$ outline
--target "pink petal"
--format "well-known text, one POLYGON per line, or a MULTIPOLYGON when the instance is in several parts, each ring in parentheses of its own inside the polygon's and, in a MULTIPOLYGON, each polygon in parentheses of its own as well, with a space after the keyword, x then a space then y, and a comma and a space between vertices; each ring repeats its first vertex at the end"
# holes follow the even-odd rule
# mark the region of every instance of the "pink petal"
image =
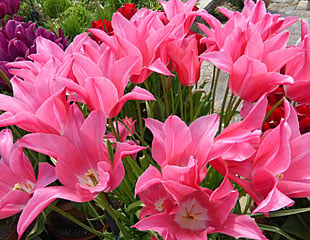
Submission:
POLYGON ((143 173, 139 178, 137 181, 135 191, 135 196, 140 193, 147 189, 152 185, 161 181, 162 178, 161 175, 160 171, 156 168, 154 166, 150 165, 143 173))
POLYGON ((14 215, 18 213, 23 210, 24 206, 26 205, 29 200, 30 196, 28 193, 21 191, 12 191, 14 190, 10 191, 0 199, 0 219, 6 218, 14 215))
POLYGON ((5 164, 9 165, 9 161, 13 145, 13 137, 11 131, 12 130, 7 129, 3 129, 0 133, 0 153, 1 159, 5 164))
MULTIPOLYGON (((191 142, 191 133, 189 128, 179 117, 175 116, 171 115, 173 116, 168 117, 163 126, 163 131, 165 134, 165 148, 166 158, 164 163, 162 164, 167 165, 165 164, 177 165, 182 166, 183 164, 187 165, 187 164, 182 157, 183 154, 188 147, 191 142)), ((188 160, 186 159, 185 159, 186 162, 188 160)))
POLYGON ((309 196, 310 190, 310 184, 308 181, 307 183, 294 181, 288 181, 282 180, 284 181, 280 181, 278 185, 278 189, 282 192, 287 196, 291 198, 305 198, 309 196))
POLYGON ((262 167, 267 170, 276 175, 282 173, 287 170, 290 164, 291 158, 291 152, 289 142, 290 135, 290 131, 289 127, 287 123, 283 121, 281 121, 280 125, 274 129, 271 130, 264 138, 258 149, 255 161, 254 162, 254 168, 258 168, 262 167))
POLYGON ((215 228, 214 232, 218 232, 226 234, 235 238, 245 238, 256 239, 260 240, 263 239, 267 239, 262 233, 259 228, 254 219, 253 220, 250 216, 244 215, 240 215, 230 214, 226 221, 224 222, 222 227, 216 228, 215 228))
POLYGON ((46 162, 40 162, 39 164, 39 168, 37 180, 33 190, 40 188, 42 188, 54 182, 57 178, 56 174, 55 173, 55 167, 46 162))
POLYGON ((151 101, 155 101, 155 99, 153 95, 151 93, 144 89, 136 86, 132 91, 128 93, 121 97, 115 106, 114 106, 109 115, 110 119, 111 117, 115 117, 119 113, 126 102, 130 100, 138 100, 151 101))
POLYGON ((153 135, 152 150, 152 156, 157 163, 161 166, 164 162, 166 158, 165 148, 164 143, 165 134, 163 130, 163 123, 155 119, 148 118, 150 119, 145 119, 145 124, 147 128, 149 128, 153 135))
POLYGON ((93 199, 86 199, 76 193, 75 191, 62 186, 58 186, 56 187, 40 188, 35 191, 34 194, 25 207, 19 219, 17 227, 17 231, 20 238, 24 232, 27 228, 40 213, 52 202, 56 199, 60 198, 76 202, 85 202, 93 199))
POLYGON ((111 191, 118 186, 121 182, 125 174, 124 168, 122 163, 121 160, 126 157, 130 155, 134 154, 147 148, 145 147, 129 144, 125 142, 121 143, 122 142, 117 142, 116 147, 116 151, 113 160, 114 175, 111 178, 111 191))
POLYGON ((214 52, 206 52, 200 55, 199 58, 208 61, 212 63, 220 69, 224 71, 225 72, 230 73, 232 72, 233 62, 231 57, 227 52, 221 51, 216 51, 214 52))
POLYGON ((168 69, 164 63, 163 65, 163 62, 159 59, 161 58, 157 58, 148 68, 150 70, 166 76, 174 76, 168 69))

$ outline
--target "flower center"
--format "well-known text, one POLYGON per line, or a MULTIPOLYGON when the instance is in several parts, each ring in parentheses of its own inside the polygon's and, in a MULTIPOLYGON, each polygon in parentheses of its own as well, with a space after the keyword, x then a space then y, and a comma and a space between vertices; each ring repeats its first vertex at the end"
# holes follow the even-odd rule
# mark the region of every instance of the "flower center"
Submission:
POLYGON ((284 176, 284 175, 280 173, 281 174, 277 174, 276 177, 279 179, 277 180, 282 180, 284 176))
POLYGON ((164 209, 164 203, 165 199, 161 198, 162 199, 157 200, 155 204, 155 208, 160 212, 162 212, 164 209))
POLYGON ((80 182, 85 185, 89 187, 94 187, 99 183, 98 178, 98 176, 96 172, 92 169, 90 169, 89 171, 82 176, 78 177, 80 178, 80 182))
POLYGON ((34 185, 33 183, 23 182, 19 183, 16 183, 13 188, 14 191, 22 191, 27 193, 31 193, 32 190, 34 185))
POLYGON ((206 220, 208 219, 207 214, 207 209, 203 208, 194 197, 182 203, 178 211, 175 216, 175 220, 181 227, 193 230, 204 230, 206 227, 206 220))

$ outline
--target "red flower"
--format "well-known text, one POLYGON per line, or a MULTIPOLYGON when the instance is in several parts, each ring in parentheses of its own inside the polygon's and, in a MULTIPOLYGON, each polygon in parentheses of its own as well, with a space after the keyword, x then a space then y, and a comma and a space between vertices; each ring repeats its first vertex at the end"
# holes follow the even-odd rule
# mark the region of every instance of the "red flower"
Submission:
MULTIPOLYGON (((98 21, 92 21, 91 24, 91 28, 95 28, 100 29, 104 31, 110 36, 114 35, 113 29, 111 23, 112 22, 105 19, 98 19, 98 21)), ((100 41, 96 36, 92 35, 91 34, 91 38, 97 42, 98 44, 100 41)))
POLYGON ((310 132, 310 106, 305 104, 301 104, 296 106, 295 109, 296 110, 299 122, 299 126, 301 134, 303 134, 307 132, 310 132))
POLYGON ((112 22, 105 19, 100 19, 97 21, 92 21, 91 24, 91 28, 95 28, 100 29, 104 31, 109 35, 113 35, 113 29, 111 23, 112 22))
POLYGON ((131 19, 133 15, 137 12, 137 8, 136 8, 135 4, 134 4, 127 3, 122 6, 122 7, 118 9, 118 13, 119 11, 123 16, 129 20, 131 19))

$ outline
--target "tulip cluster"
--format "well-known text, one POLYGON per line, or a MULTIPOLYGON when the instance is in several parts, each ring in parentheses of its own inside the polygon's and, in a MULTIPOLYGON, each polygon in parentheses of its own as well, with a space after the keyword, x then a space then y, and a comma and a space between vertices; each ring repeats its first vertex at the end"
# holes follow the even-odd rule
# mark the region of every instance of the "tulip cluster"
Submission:
MULTIPOLYGON (((36 38, 35 51, 31 51, 21 39, 11 44, 7 55, 16 59, 19 47, 30 58, 9 63, 13 92, 12 96, 0 94, 0 127, 17 126, 23 136, 13 144, 12 132, 6 129, 0 132, 0 164, 4 173, 0 178, 0 219, 22 212, 19 219, 17 230, 20 237, 41 212, 56 199, 64 199, 81 203, 93 201, 113 218, 124 239, 142 239, 155 233, 168 240, 207 239, 209 234, 222 233, 237 238, 266 239, 247 207, 242 211, 235 207, 239 198, 239 188, 253 200, 253 213, 269 216, 270 212, 293 206, 295 198, 310 197, 310 133, 301 134, 300 130, 309 120, 309 92, 299 90, 309 84, 310 78, 308 72, 310 31, 304 23, 301 43, 297 46, 287 46, 289 33, 281 31, 295 22, 297 18, 285 18, 267 13, 263 1, 246 0, 242 13, 219 9, 229 20, 224 26, 204 10, 195 9, 196 0, 183 1, 179 0, 159 1, 165 11, 161 12, 145 9, 127 11, 128 4, 113 15, 109 32, 105 22, 104 29, 93 28, 88 30, 97 40, 85 33, 79 34, 65 50, 63 40, 50 40, 42 35, 36 38), (213 113, 217 80, 214 76, 210 92, 202 96, 205 91, 197 88, 202 60, 208 60, 230 75, 220 114, 213 113), (196 36, 189 31, 197 16, 202 17, 210 27, 198 24, 207 36, 203 38, 196 36), (46 155, 46 162, 40 162, 36 159, 23 153, 24 148, 46 155), (242 100, 241 120, 230 124, 231 119, 242 100), (107 196, 112 196, 118 203, 118 210, 108 204, 107 196), (38 176, 34 174, 30 160, 38 164, 38 176), (156 104, 166 109, 158 114, 156 104), (225 101, 231 90, 230 101, 225 101), (140 215, 134 210, 141 208, 140 215), (293 108, 292 102, 299 103, 293 108), (199 104, 194 106, 195 98, 199 104), (131 99, 136 102, 134 108, 131 99)), ((20 26, 15 36, 27 38, 34 28, 27 25, 31 31, 20 26)))
POLYGON ((7 14, 12 16, 13 15, 18 11, 20 4, 21 1, 19 0, 0 0, 0 19, 3 19, 7 14))
MULTIPOLYGON (((41 36, 54 42, 60 46, 63 50, 68 45, 68 41, 60 28, 58 36, 54 31, 49 31, 41 27, 36 27, 36 23, 29 22, 27 23, 23 22, 21 17, 15 16, 14 18, 4 21, 0 29, 0 68, 6 75, 9 79, 13 76, 9 72, 10 67, 7 67, 7 63, 15 61, 20 61, 28 58, 29 55, 36 53, 36 38, 41 36)), ((2 87, 6 87, 4 81, 0 77, 0 83, 2 87)))

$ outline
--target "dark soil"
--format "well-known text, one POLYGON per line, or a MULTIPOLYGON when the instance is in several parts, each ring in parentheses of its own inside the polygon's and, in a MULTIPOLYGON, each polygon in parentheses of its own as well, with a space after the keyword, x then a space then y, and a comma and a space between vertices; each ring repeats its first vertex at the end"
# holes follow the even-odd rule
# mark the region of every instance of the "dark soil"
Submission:
MULTIPOLYGON (((93 234, 82 228, 81 227, 55 212, 52 212, 49 216, 49 221, 47 225, 48 230, 54 235, 60 237, 57 239, 66 239, 64 238, 73 239, 100 239, 94 236, 93 235, 93 234)), ((101 230, 103 226, 102 226, 100 222, 94 222, 93 225, 96 229, 97 230, 101 230)))

